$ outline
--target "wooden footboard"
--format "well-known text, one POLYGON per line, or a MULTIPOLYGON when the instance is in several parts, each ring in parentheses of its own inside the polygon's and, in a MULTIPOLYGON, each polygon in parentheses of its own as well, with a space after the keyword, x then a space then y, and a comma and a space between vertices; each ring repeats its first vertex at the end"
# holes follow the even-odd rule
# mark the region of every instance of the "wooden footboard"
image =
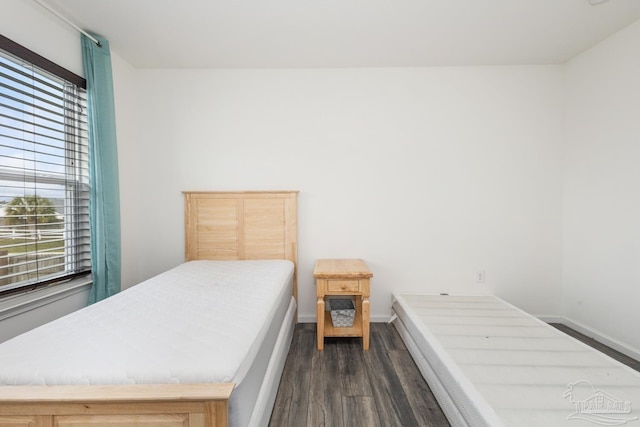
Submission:
POLYGON ((102 385, 80 386, 10 386, 0 387, 0 426, 23 427, 78 427, 82 426, 101 427, 153 426, 164 427, 228 427, 228 401, 234 386, 231 382, 221 384, 171 384, 149 385, 102 385))

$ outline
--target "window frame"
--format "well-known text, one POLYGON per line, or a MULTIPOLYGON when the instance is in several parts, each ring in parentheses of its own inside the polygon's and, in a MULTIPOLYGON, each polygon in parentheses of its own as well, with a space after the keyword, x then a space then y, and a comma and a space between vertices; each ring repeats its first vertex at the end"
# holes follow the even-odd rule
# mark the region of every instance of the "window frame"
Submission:
MULTIPOLYGON (((85 79, 4 36, 0 33, 0 49, 9 54, 22 60, 75 86, 80 90, 86 90, 87 85, 85 79)), ((27 292, 54 284, 65 283, 77 277, 91 275, 90 258, 89 262, 89 268, 78 271, 69 272, 67 267, 75 262, 75 254, 69 254, 65 244, 65 272, 58 276, 37 280, 32 282, 18 283, 14 287, 10 284, 0 285, 0 300, 6 296, 27 292)), ((67 189, 64 193, 75 192, 74 196, 69 198, 70 202, 69 211, 65 212, 65 217, 73 217, 74 230, 65 229, 63 241, 71 241, 75 238, 77 220, 80 216, 76 210, 78 194, 83 191, 89 192, 88 174, 86 175, 87 183, 85 188, 81 188, 67 189)), ((70 165, 66 165, 64 178, 46 178, 38 177, 38 182, 45 182, 49 179, 51 183, 58 185, 64 183, 68 184, 67 178, 70 165)), ((69 137, 67 137, 64 144, 66 153, 69 148, 69 137)), ((66 133, 67 126, 65 114, 64 124, 66 133)), ((87 204, 86 219, 89 216, 87 204)), ((76 248, 81 245, 72 244, 76 248)), ((23 180, 28 182, 28 177, 23 180)), ((72 138, 78 138, 75 134, 72 138)))

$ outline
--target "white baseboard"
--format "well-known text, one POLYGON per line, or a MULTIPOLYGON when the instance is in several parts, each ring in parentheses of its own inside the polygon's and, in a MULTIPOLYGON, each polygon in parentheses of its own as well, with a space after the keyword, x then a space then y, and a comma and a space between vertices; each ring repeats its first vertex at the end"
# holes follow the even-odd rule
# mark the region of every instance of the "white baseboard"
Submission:
MULTIPOLYGON (((538 315, 536 317, 546 323, 558 323, 569 327, 607 346, 636 360, 640 361, 640 349, 635 348, 619 341, 609 336, 578 322, 572 320, 563 316, 551 315, 538 315)), ((304 315, 300 314, 298 318, 298 323, 316 323, 316 315, 304 315)), ((371 316, 371 323, 384 322, 388 322, 391 316, 371 316)))
MULTIPOLYGON (((298 317, 298 322, 301 323, 316 323, 316 314, 310 315, 299 314, 298 317)), ((391 318, 390 314, 386 316, 382 315, 383 316, 371 316, 370 318, 370 322, 375 323, 384 323, 388 322, 391 318)))
POLYGON ((307 315, 299 314, 298 317, 298 323, 316 323, 316 316, 314 315, 307 315))
POLYGON ((536 316, 541 320, 547 323, 560 323, 597 341, 607 346, 636 360, 640 361, 640 349, 635 348, 619 341, 603 333, 571 319, 561 316, 536 316))
POLYGON ((542 321, 546 323, 559 323, 564 324, 565 320, 562 316, 539 315, 538 315, 534 317, 536 317, 542 321))

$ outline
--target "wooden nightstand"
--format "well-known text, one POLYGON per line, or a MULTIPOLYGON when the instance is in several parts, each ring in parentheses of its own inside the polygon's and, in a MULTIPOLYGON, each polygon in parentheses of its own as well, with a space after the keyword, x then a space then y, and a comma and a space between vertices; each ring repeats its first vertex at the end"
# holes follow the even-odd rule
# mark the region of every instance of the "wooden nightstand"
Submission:
POLYGON ((313 275, 316 280, 317 294, 317 342, 318 350, 323 350, 324 342, 324 337, 362 337, 364 350, 369 350, 370 320, 370 309, 369 305, 370 287, 370 280, 373 275, 364 261, 359 259, 324 259, 316 261, 313 275), (325 297, 328 295, 355 296, 355 306, 356 310, 353 327, 333 327, 330 311, 325 311, 325 297))

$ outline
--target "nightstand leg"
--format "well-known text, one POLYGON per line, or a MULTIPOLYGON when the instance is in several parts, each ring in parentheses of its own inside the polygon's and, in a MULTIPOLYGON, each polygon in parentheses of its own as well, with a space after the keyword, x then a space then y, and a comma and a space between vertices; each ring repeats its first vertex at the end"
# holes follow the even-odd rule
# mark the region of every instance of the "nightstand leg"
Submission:
POLYGON ((317 304, 317 347, 319 351, 323 351, 324 339, 324 333, 325 311, 325 306, 324 297, 318 297, 317 304))
POLYGON ((363 350, 369 350, 370 326, 370 304, 368 298, 362 297, 362 326, 363 350))

